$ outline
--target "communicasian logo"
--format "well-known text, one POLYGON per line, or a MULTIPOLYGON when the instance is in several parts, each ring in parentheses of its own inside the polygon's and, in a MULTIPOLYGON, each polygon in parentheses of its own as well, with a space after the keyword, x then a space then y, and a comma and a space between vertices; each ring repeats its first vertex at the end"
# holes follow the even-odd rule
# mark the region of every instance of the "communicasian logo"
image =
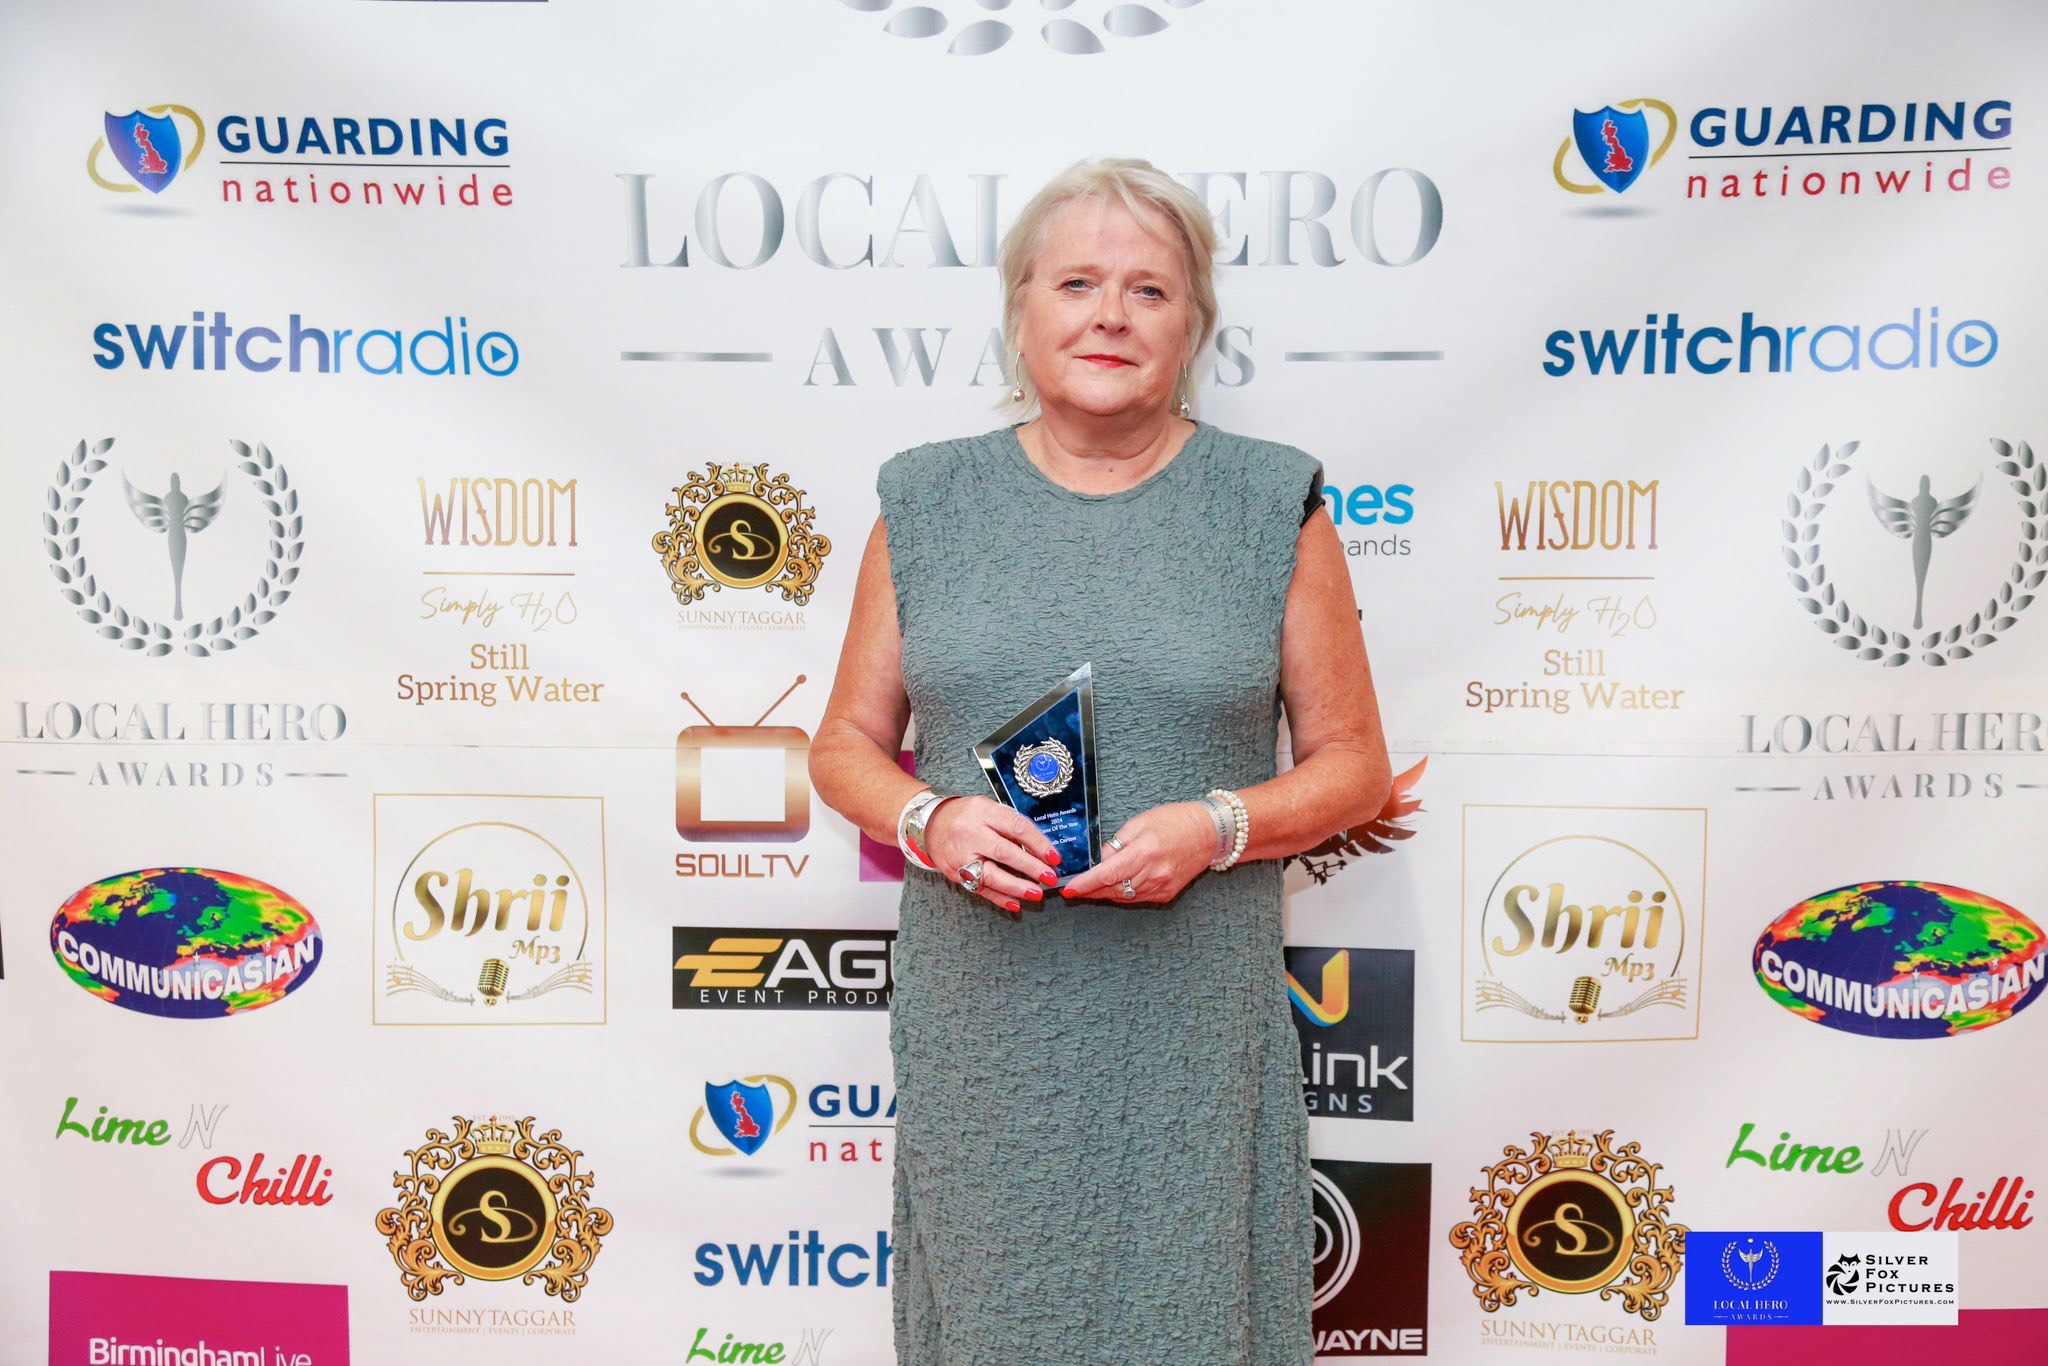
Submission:
POLYGON ((1673 1188, 1659 1184, 1661 1165, 1642 1159, 1639 1143, 1612 1145, 1612 1129, 1585 1139, 1572 1131, 1561 1138, 1534 1132, 1529 1150, 1508 1144, 1502 1160, 1482 1169, 1487 1184, 1471 1188, 1474 1219, 1457 1224, 1449 1234, 1483 1309, 1490 1313, 1516 1304, 1520 1295, 1596 1293, 1649 1322, 1661 1316, 1684 1257, 1686 1226, 1668 1222, 1673 1188))
POLYGON ((800 607, 808 602, 832 542, 814 531, 815 510, 804 502, 805 491, 791 486, 787 473, 769 476, 767 463, 749 466, 709 463, 702 474, 692 473, 684 484, 674 487, 675 502, 665 507, 670 524, 652 538, 679 604, 701 602, 709 591, 762 589, 800 607))
POLYGON ((50 929, 51 948, 60 969, 87 993, 125 1009, 169 1019, 201 1019, 243 1014, 277 1002, 303 986, 319 965, 323 940, 312 912, 283 890, 242 874, 190 867, 139 870, 96 881, 73 894, 57 912, 50 929))
POLYGON ((1560 187, 1575 194, 1625 193, 1646 170, 1660 162, 1674 141, 1678 125, 1674 109, 1661 101, 1641 97, 1606 106, 1594 112, 1573 111, 1572 135, 1561 142, 1553 162, 1553 176, 1560 187), (1593 176, 1592 183, 1572 179, 1567 171, 1567 159, 1575 147, 1583 168, 1593 176), (1661 136, 1652 150, 1653 130, 1644 110, 1654 110, 1663 120, 1661 136))
POLYGON ((579 1167, 583 1154, 564 1145, 559 1128, 535 1134, 535 1119, 473 1121, 456 1115, 453 1134, 429 1128, 423 1145, 405 1154, 410 1167, 393 1174, 401 1201, 376 1213, 375 1228, 384 1235, 408 1296, 418 1302, 468 1280, 538 1282, 546 1293, 572 1303, 584 1293, 590 1267, 615 1223, 610 1211, 588 1203, 595 1176, 579 1167))
POLYGON ((149 106, 121 115, 105 113, 102 136, 92 144, 87 161, 88 176, 102 189, 128 194, 143 190, 155 195, 168 188, 178 175, 196 162, 205 143, 205 123, 194 110, 179 104, 168 103, 149 106), (109 157, 128 180, 114 179, 103 166, 103 158, 109 157), (190 125, 189 147, 179 120, 190 125))

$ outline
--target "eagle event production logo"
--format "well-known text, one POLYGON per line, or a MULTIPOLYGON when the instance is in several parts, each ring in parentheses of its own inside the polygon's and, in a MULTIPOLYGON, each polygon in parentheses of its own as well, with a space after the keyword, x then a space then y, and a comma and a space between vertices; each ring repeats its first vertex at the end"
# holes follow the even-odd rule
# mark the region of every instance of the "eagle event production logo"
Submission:
POLYGON ((1285 950, 1287 981, 1299 1040, 1305 1102, 1311 1115, 1412 1121, 1414 1100, 1409 1071, 1413 1042, 1414 954, 1408 950, 1290 947, 1285 950), (1304 983, 1317 983, 1313 992, 1304 983))
POLYGON ((606 869, 602 797, 386 793, 374 797, 375 949, 379 966, 372 1018, 379 1024, 601 1024, 606 1017, 606 869))
POLYGON ((681 625, 760 629, 793 628, 803 625, 801 613, 689 610, 709 593, 760 589, 799 609, 808 603, 832 543, 814 530, 815 510, 804 502, 805 492, 791 485, 785 472, 770 477, 768 464, 724 465, 713 462, 674 488, 675 501, 664 508, 669 524, 651 539, 682 611, 681 625))
POLYGON ((2004 1022, 2039 998, 2048 986, 2048 940, 2041 927, 2012 906, 1988 895, 1934 881, 1874 881, 1834 889, 1800 902, 1766 927, 1753 948, 1752 967, 1759 985, 1768 997, 1795 1015, 1836 1030, 1879 1038, 1939 1038, 1981 1031, 2004 1022))
POLYGON ((243 1014, 275 1003, 305 985, 320 964, 323 936, 311 912, 288 893, 247 875, 200 868, 160 868, 129 872, 95 882, 74 893, 56 913, 49 933, 55 962, 74 983, 93 996, 124 1009, 168 1019, 201 1019, 243 1014))
POLYGON ((126 650, 157 658, 179 650, 202 658, 232 650, 254 638, 276 615, 298 577, 304 541, 298 495, 283 464, 264 446, 229 441, 248 489, 231 499, 225 474, 211 489, 184 489, 178 472, 167 472, 161 494, 137 488, 124 471, 121 483, 132 523, 94 513, 99 560, 88 560, 80 528, 88 493, 103 470, 115 440, 107 437, 89 446, 82 440, 59 466, 56 479, 47 489, 42 517, 43 545, 62 597, 95 632, 126 650), (268 544, 257 577, 237 579, 212 549, 223 537, 242 546, 268 544), (194 577, 205 581, 205 600, 218 613, 208 618, 203 607, 187 621, 185 588, 188 560, 198 560, 194 577), (231 503, 236 507, 225 523, 235 529, 208 541, 202 538, 231 503), (102 583, 115 581, 124 595, 117 600, 102 583), (152 560, 169 571, 143 568, 152 560))
POLYGON ((1463 1039, 1484 1042, 1604 1042, 1697 1037, 1697 977, 1703 928, 1707 821, 1705 809, 1467 805, 1464 809, 1465 974, 1469 985, 1462 1009, 1463 1039))
POLYGON ((1860 660, 1897 668, 1915 659, 1934 668, 1970 659, 2015 627, 2048 575, 2048 468, 2023 441, 2017 445, 1993 438, 1994 467, 2010 484, 2013 508, 1992 516, 2018 522, 2019 540, 2010 558, 1996 551, 1996 532, 1977 519, 1982 473, 1968 487, 1933 488, 1935 475, 1921 469, 1915 491, 1903 498, 1881 490, 1867 472, 1863 481, 1868 516, 1838 513, 1824 524, 1851 544, 1851 586, 1840 589, 1823 556, 1821 536, 1831 494, 1850 473, 1861 442, 1826 447, 1799 470, 1781 522, 1782 554, 1796 599, 1818 629, 1860 660), (1934 587, 1939 615, 1931 628, 1926 624, 1929 587, 1934 587), (1952 566, 1959 559, 1976 572, 1965 587, 1952 566), (1880 554, 1888 539, 1905 542, 1907 553, 1880 554), (1953 537, 1974 544, 1951 552, 1945 544, 1953 537), (1938 557, 1944 573, 1934 574, 1938 557))
POLYGON ((604 1237, 614 1230, 613 1214, 589 1202, 596 1177, 580 1166, 583 1153, 565 1146, 559 1128, 536 1134, 534 1118, 473 1120, 455 1115, 453 1135, 430 1127, 421 1146, 405 1153, 409 1166, 393 1174, 400 1201, 375 1215, 407 1295, 417 1302, 469 1281, 539 1283, 546 1294, 571 1304, 581 1297, 604 1237))
POLYGON ((672 1008, 681 1009, 887 1010, 893 990, 893 953, 896 931, 833 931, 679 926, 672 929, 672 1008))
POLYGON ((1312 1320, 1317 1359, 1426 1354, 1427 1347, 1430 1190, 1430 1164, 1374 1163, 1313 1159, 1311 1176, 1314 1241, 1312 1320))
POLYGON ((1622 1311, 1652 1322, 1661 1316, 1685 1255, 1687 1227, 1668 1221, 1674 1190, 1660 1183, 1661 1165, 1643 1159, 1639 1142, 1614 1146, 1612 1129, 1587 1138, 1572 1131, 1561 1138, 1533 1132, 1530 1149, 1507 1144, 1502 1160, 1481 1169, 1487 1184, 1472 1187, 1473 1220, 1458 1223, 1449 1233, 1481 1307, 1490 1314, 1516 1305, 1520 1296, 1597 1294, 1602 1301, 1619 1300, 1622 1311))

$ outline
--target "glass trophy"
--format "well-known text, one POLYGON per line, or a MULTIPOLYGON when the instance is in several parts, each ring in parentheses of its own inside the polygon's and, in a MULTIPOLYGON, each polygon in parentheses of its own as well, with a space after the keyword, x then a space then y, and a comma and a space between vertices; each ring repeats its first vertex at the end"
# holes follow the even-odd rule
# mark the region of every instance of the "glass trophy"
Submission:
POLYGON ((974 749, 975 756, 997 799, 1032 820, 1061 854, 1057 885, 1062 885, 1100 860, 1092 688, 1092 664, 1085 663, 974 749))

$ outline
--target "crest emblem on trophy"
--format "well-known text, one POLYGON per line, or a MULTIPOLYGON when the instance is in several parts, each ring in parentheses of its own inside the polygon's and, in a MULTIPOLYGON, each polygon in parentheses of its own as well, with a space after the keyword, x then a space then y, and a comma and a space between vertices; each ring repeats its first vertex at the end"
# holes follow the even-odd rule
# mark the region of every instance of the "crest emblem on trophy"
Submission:
POLYGON ((1910 541, 1914 575, 1915 599, 1912 629, 1924 628, 1924 597, 1934 540, 1948 537, 1968 519, 1982 486, 1982 476, 1969 490, 1946 500, 1937 500, 1931 493, 1931 477, 1922 475, 1917 493, 1909 499, 1900 499, 1880 493, 1866 475, 1866 487, 1870 505, 1880 525, 1893 536, 1910 541))

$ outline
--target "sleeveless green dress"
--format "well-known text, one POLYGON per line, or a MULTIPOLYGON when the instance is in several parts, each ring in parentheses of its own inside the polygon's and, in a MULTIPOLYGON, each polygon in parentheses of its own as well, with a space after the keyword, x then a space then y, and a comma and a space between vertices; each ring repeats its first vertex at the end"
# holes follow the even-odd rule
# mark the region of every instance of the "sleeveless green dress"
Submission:
MULTIPOLYGON (((1281 866, 1271 860, 1197 877, 1169 907, 1048 899, 1020 920, 913 866, 903 886, 891 1034, 898 1100, 892 1273, 898 1361, 905 1366, 1081 1366, 1142 1361, 1188 1366, 1309 1364, 1313 1244, 1307 1126, 1282 953, 1281 866)), ((903 638, 903 677, 915 720, 917 773, 941 793, 988 794, 971 748, 1083 662, 1093 663, 1102 838, 1147 807, 1262 782, 1276 773, 1280 629, 1306 497, 1320 484, 1320 465, 1300 451, 1199 426, 1176 456, 1137 487, 1104 496, 1070 492, 1036 469, 1010 429, 909 450, 884 463, 878 481, 903 638)))

